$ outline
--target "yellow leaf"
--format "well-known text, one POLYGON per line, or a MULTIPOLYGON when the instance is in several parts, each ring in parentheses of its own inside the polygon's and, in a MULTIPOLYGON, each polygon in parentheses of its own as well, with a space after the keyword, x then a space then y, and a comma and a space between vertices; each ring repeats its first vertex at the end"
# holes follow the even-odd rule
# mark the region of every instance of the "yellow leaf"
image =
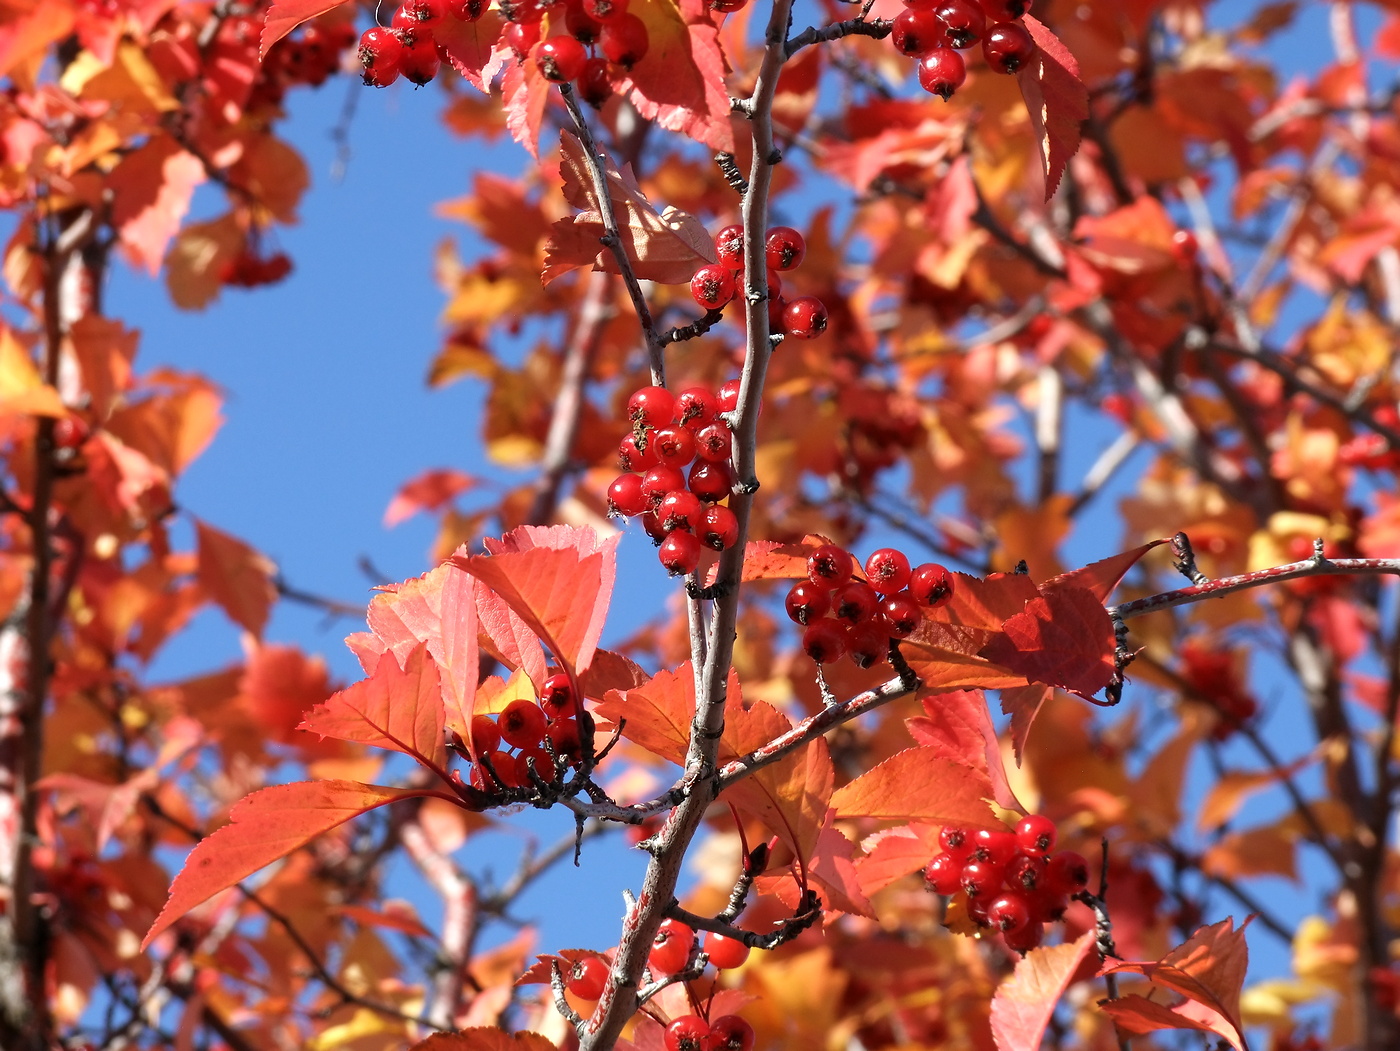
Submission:
POLYGON ((43 383, 35 365, 9 329, 4 329, 0 334, 0 415, 40 415, 58 417, 65 415, 66 411, 56 389, 43 383))

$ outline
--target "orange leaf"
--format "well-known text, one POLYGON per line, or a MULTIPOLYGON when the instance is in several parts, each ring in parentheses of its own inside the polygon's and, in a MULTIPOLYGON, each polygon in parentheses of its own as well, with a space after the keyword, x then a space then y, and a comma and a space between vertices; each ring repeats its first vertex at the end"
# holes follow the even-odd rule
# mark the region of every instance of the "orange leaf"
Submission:
POLYGON ((828 811, 814 850, 806 866, 807 876, 820 892, 825 908, 867 917, 875 919, 875 913, 866 895, 853 859, 854 845, 832 824, 835 813, 828 811))
POLYGON ((1078 148, 1082 125, 1089 115, 1087 90, 1081 78, 1078 63, 1055 34, 1033 16, 1025 15, 1022 21, 1039 48, 1035 61, 1023 69, 1017 77, 1041 154, 1045 176, 1047 201, 1054 194, 1068 161, 1078 148))
POLYGON ((580 949, 561 949, 555 954, 540 954, 538 959, 515 980, 515 985, 519 986, 533 984, 550 984, 552 977, 552 966, 557 963, 566 978, 573 964, 581 960, 594 957, 600 958, 611 964, 607 956, 594 950, 580 949))
POLYGON ((664 669, 637 688, 611 691, 594 709, 595 716, 614 727, 626 722, 622 730, 623 736, 660 757, 680 765, 684 762, 695 710, 694 675, 691 663, 687 660, 673 672, 664 669))
POLYGON ((483 12, 480 18, 471 23, 453 18, 441 20, 434 30, 434 39, 439 52, 444 54, 451 65, 478 90, 489 92, 490 83, 508 60, 510 53, 508 48, 498 46, 505 20, 494 7, 483 12))
POLYGON ((451 502, 455 497, 473 486, 474 480, 463 472, 453 469, 435 469, 424 472, 403 485, 391 501, 385 512, 383 524, 390 528, 420 512, 434 512, 451 502))
POLYGON ((1158 539, 1131 550, 1095 562, 1081 568, 1060 575, 1044 582, 1041 586, 1042 591, 1065 587, 1077 587, 1089 590, 1100 602, 1104 602, 1126 573, 1150 550, 1169 541, 1165 539, 1158 539))
POLYGON ((198 554, 197 571, 200 583, 212 600, 219 605, 232 620, 256 636, 261 636, 272 603, 276 597, 276 589, 273 583, 276 567, 268 558, 243 542, 196 519, 198 554))
POLYGON ((550 82, 544 79, 533 61, 522 62, 514 61, 507 65, 502 85, 507 126, 515 141, 525 146, 533 158, 538 159, 539 132, 550 96, 550 82))
POLYGON ((1000 694, 1000 704, 1003 714, 1011 716, 1010 736, 1017 765, 1021 764, 1026 742, 1032 724, 1044 703, 1053 695, 1053 689, 1037 684, 1028 684, 1024 686, 1001 689, 1000 694))
POLYGON ((1110 683, 1115 671, 1114 656, 1116 644, 1111 618, 1094 593, 1080 586, 1059 587, 1027 603, 1024 610, 1003 623, 1003 633, 990 640, 981 655, 1024 676, 1028 680, 1065 689, 1087 699, 1110 683))
POLYGON ((407 1051, 555 1051, 555 1045, 545 1037, 532 1032, 523 1032, 512 1035, 494 1027, 473 1027, 450 1033, 437 1033, 413 1045, 407 1051))
POLYGON ((271 787, 252 793, 234 806, 230 814, 231 822, 197 843, 173 883, 166 904, 143 940, 142 948, 196 906, 323 833, 367 811, 401 799, 428 794, 421 790, 392 788, 338 780, 323 780, 271 787))
POLYGON ((862 892, 871 895, 899 879, 926 866, 932 856, 943 851, 938 839, 939 825, 917 822, 880 831, 867 838, 862 844, 866 854, 855 862, 862 892))
POLYGON ((307 712, 299 728, 328 737, 390 749, 412 756, 426 766, 441 768, 444 758, 444 705, 437 667, 428 656, 426 646, 420 645, 410 654, 402 669, 391 652, 383 654, 371 676, 337 693, 307 712))
POLYGON ((986 773, 941 757, 936 749, 910 748, 896 754, 836 791, 830 801, 839 818, 868 817, 892 821, 925 821, 940 824, 962 824, 991 828, 1003 827, 985 801, 994 794, 986 773))
POLYGON ((131 261, 154 275, 159 272, 166 250, 188 210, 196 187, 205 181, 204 165, 168 135, 155 135, 121 161, 108 178, 107 184, 114 195, 111 218, 122 245, 131 261))
POLYGON ((268 10, 260 42, 260 59, 265 59, 271 47, 302 23, 341 6, 349 0, 277 0, 268 10))
MULTIPOLYGON (((713 240, 700 221, 686 213, 669 207, 659 214, 638 185, 629 165, 620 171, 604 157, 608 191, 626 253, 638 278, 662 283, 679 284, 689 282, 696 269, 716 260, 713 240)), ((614 255, 598 243, 606 233, 582 141, 570 131, 561 132, 561 169, 566 199, 582 210, 578 215, 555 222, 545 249, 545 266, 542 277, 545 283, 581 265, 618 273, 614 255)))
POLYGON ((998 988, 992 1000, 990 1018, 994 1040, 999 1051, 1038 1051, 1046 1028, 1071 979, 1094 945, 1095 933, 1089 930, 1072 943, 1032 949, 1017 963, 1013 975, 998 988))
POLYGON ((929 748, 930 754, 972 767, 987 776, 993 788, 995 801, 1003 808, 1025 813, 1008 782, 997 735, 990 718, 985 697, 980 689, 919 695, 926 715, 908 718, 906 724, 916 744, 929 748))
POLYGON ((498 595, 482 580, 474 580, 474 600, 481 629, 485 634, 485 648, 492 656, 513 668, 523 669, 533 683, 542 684, 549 673, 540 639, 527 623, 498 595))
POLYGON ((451 561, 489 586, 552 651, 556 659, 573 673, 584 671, 590 662, 602 631, 616 575, 616 548, 620 534, 601 541, 591 528, 522 526, 496 541, 486 540, 489 555, 455 556, 451 561))

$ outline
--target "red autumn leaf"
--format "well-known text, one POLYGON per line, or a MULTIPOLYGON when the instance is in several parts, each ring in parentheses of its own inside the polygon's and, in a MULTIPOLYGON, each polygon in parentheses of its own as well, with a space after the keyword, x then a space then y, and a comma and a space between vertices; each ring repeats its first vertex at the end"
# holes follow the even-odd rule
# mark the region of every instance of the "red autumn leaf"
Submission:
POLYGON ((660 757, 679 765, 683 763, 688 746, 695 708, 694 675, 691 663, 687 660, 674 671, 663 670, 636 688, 611 691, 592 711, 601 729, 611 732, 612 728, 622 725, 622 736, 660 757))
POLYGON ((955 590, 950 602, 928 614, 915 632, 902 644, 906 657, 923 684, 930 689, 987 688, 1011 688, 1026 684, 1024 675, 992 662, 983 651, 1000 632, 1005 619, 1020 612, 1039 592, 1027 576, 1015 574, 995 574, 983 579, 955 573, 955 590))
POLYGON ((1024 750, 1031 726, 1045 701, 1049 699, 1053 692, 1051 688, 1036 684, 1029 684, 1019 687, 1005 688, 1000 691, 1002 713, 1011 716, 1010 737, 1017 766, 1021 764, 1024 750))
POLYGON ((196 188, 206 179, 204 165, 168 135, 154 135, 147 142, 124 157, 108 178, 108 186, 114 197, 111 207, 111 222, 118 232, 120 244, 131 262, 152 275, 158 274, 168 247, 187 213, 196 188))
POLYGON ((993 788, 993 799, 1003 808, 1025 813, 1008 782, 998 739, 987 708, 986 698, 979 689, 932 694, 921 694, 920 699, 926 715, 907 718, 906 724, 916 744, 931 749, 931 754, 975 768, 987 776, 993 788))
POLYGON ((317 836, 369 810, 405 798, 432 794, 420 789, 402 789, 338 780, 322 780, 271 787, 253 793, 236 804, 229 815, 232 822, 198 842, 171 886, 169 898, 142 942, 142 949, 193 908, 265 866, 291 853, 317 836))
MULTIPOLYGON (((751 541, 746 544, 742 573, 743 582, 771 579, 798 579, 807 577, 807 561, 815 547, 829 542, 826 538, 814 535, 805 536, 802 543, 786 544, 769 541, 751 541)), ((708 578, 707 584, 713 583, 713 578, 708 578)))
POLYGON ((1190 939, 1157 962, 1115 962, 1104 967, 1102 974, 1134 972, 1185 997, 1187 1002, 1167 1008, 1138 997, 1127 997, 1104 1004, 1102 1008, 1129 1032, 1143 1032, 1164 1028, 1187 1028, 1215 1032, 1241 1051, 1246 1051, 1240 1012, 1240 995, 1249 962, 1245 933, 1249 920, 1236 929, 1230 917, 1217 923, 1197 930, 1190 939))
POLYGON ((383 654, 372 675, 335 694, 325 702, 308 711, 299 728, 328 737, 394 750, 411 756, 427 766, 441 768, 444 758, 444 705, 437 667, 429 657, 426 646, 420 644, 408 657, 402 669, 392 653, 383 654))
POLYGON ((998 1051, 1039 1051, 1045 1030, 1072 977, 1094 946, 1095 934, 1090 930, 1071 943, 1032 949, 1017 963, 1013 975, 998 988, 992 1000, 990 1018, 993 1035, 998 1051))
POLYGON ((827 909, 873 918, 875 914, 863 887, 853 858, 854 846, 833 824, 834 812, 828 811, 825 823, 820 831, 815 849, 806 864, 806 872, 810 883, 815 885, 827 909))
POLYGON ((867 817, 900 822, 921 821, 942 824, 960 824, 991 828, 1003 827, 985 801, 993 795, 991 783, 983 772, 940 756, 934 748, 910 748, 896 754, 833 793, 831 803, 839 818, 867 817))
POLYGON ((484 581, 473 579, 474 601, 483 638, 483 649, 493 657, 510 667, 523 669, 534 683, 541 685, 549 673, 541 640, 526 622, 498 595, 484 581))
POLYGON ((1039 48, 1036 58, 1017 75, 1043 161, 1047 201, 1054 193, 1068 162, 1079 146, 1082 125, 1089 115, 1087 90, 1081 78, 1078 63, 1055 34, 1033 16, 1027 15, 1021 19, 1039 48))
POLYGON ((1088 589, 1070 586, 1055 589, 1028 603, 1023 611, 1005 621, 1002 634, 993 637, 981 653, 989 659, 1024 676, 1026 680, 1062 688, 1087 699, 1109 684, 1115 672, 1113 657, 1116 645, 1111 619, 1098 598, 1088 589))
POLYGON ((538 159, 538 146, 540 129, 549 99, 551 85, 541 74, 532 60, 522 63, 517 60, 507 65, 502 87, 507 126, 516 142, 525 146, 533 158, 538 159))
POLYGON ((1147 552, 1160 545, 1169 542, 1165 539, 1158 539, 1131 550, 1095 562, 1045 581, 1041 586, 1041 592, 1063 587, 1079 587, 1089 590, 1100 602, 1104 602, 1123 577, 1147 552))
POLYGON ((854 863, 862 890, 868 897, 899 879, 926 866, 931 857, 943 850, 937 837, 941 826, 920 822, 883 830, 870 836, 861 844, 866 853, 854 863))
POLYGON ((420 512, 434 512, 446 505, 458 495, 472 487, 475 481, 463 472, 453 469, 437 469, 424 472, 403 485, 391 501, 384 515, 384 526, 392 527, 420 512))
POLYGON ((277 570, 272 562, 247 544, 200 521, 195 520, 198 550, 197 571, 200 584, 212 600, 221 607, 232 620, 256 636, 260 636, 277 592, 272 580, 277 570))
POLYGON ((451 561, 490 587, 550 649, 558 661, 577 674, 588 668, 603 628, 616 574, 616 551, 619 535, 600 541, 592 529, 561 526, 547 527, 522 526, 496 541, 487 541, 488 555, 454 555, 451 561))
POLYGON ((611 690, 628 690, 640 686, 648 681, 649 677, 645 670, 629 658, 609 650, 601 649, 595 651, 594 658, 587 671, 580 676, 580 683, 584 696, 594 698, 604 698, 611 690))
POLYGON ((730 119, 731 105, 725 81, 726 64, 708 2, 704 0, 658 0, 629 9, 646 23, 649 45, 645 56, 633 66, 617 91, 626 94, 642 118, 701 142, 716 151, 734 152, 735 140, 730 119))
MULTIPOLYGON (((603 161, 610 199, 624 248, 637 278, 663 283, 680 284, 688 282, 698 268, 716 260, 713 239, 701 222, 683 211, 668 207, 659 214, 638 185, 629 164, 620 170, 606 156, 603 161)), ((567 131, 561 133, 561 169, 565 199, 581 210, 579 214, 554 222, 545 250, 545 267, 541 278, 545 283, 581 265, 613 273, 620 272, 612 252, 599 244, 606 233, 592 177, 588 171, 586 151, 579 137, 567 131)))
POLYGON ((349 0, 277 0, 268 10, 260 42, 260 59, 265 59, 272 46, 304 22, 341 6, 349 0))
POLYGON ((574 963, 580 960, 595 957, 601 958, 611 963, 606 955, 593 950, 581 949, 561 949, 555 954, 541 954, 533 964, 515 980, 515 985, 519 986, 533 984, 550 984, 552 966, 557 963, 566 978, 570 969, 574 963))
POLYGON ((407 1051, 556 1051, 555 1045, 547 1038, 534 1032, 522 1032, 511 1034, 495 1027, 472 1027, 450 1033, 437 1033, 411 1046, 407 1051))
POLYGON ((489 8, 475 21, 468 22, 452 18, 443 19, 434 27, 434 42, 440 53, 470 83, 480 91, 489 92, 491 82, 509 59, 511 53, 508 47, 498 46, 505 20, 496 8, 489 8))

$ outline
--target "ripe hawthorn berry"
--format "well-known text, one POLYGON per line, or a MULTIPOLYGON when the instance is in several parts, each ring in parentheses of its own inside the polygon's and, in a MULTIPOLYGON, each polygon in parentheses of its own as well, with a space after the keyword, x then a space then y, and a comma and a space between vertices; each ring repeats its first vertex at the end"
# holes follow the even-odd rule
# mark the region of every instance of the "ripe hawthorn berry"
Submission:
POLYGON ((669 534, 661 527, 660 521, 654 512, 646 511, 638 518, 649 537, 658 548, 669 534))
POLYGON ((906 638, 917 629, 922 620, 922 612, 920 606, 904 592, 885 599, 880 606, 880 613, 884 624, 891 637, 899 639, 906 638))
POLYGON ((721 385, 717 392, 717 399, 720 412, 729 413, 737 409, 741 385, 741 379, 732 379, 721 385))
POLYGON ((485 756, 481 764, 473 770, 471 782, 474 786, 486 790, 494 790, 498 788, 519 788, 530 784, 527 773, 516 757, 505 751, 497 750, 485 756), (483 775, 483 784, 477 784, 477 774, 483 775), (490 771, 494 771, 496 780, 491 780, 490 771))
POLYGON ((1028 31, 1020 22, 999 22, 989 28, 982 42, 983 53, 990 68, 999 73, 1014 74, 1023 68, 1035 57, 1038 47, 1028 31))
POLYGON ((806 245, 802 234, 791 227, 779 226, 768 230, 765 240, 765 257, 767 266, 774 271, 790 271, 799 266, 805 257, 806 245))
POLYGON ((548 677, 540 687, 538 702, 540 708, 551 720, 570 717, 576 712, 573 686, 568 674, 564 672, 558 672, 548 677))
POLYGON ((1022 853, 1033 856, 1045 856, 1053 851, 1056 841, 1057 830, 1053 821, 1042 815, 1029 815, 1017 823, 1015 830, 1016 842, 1022 853))
POLYGON ((1021 931, 1032 923, 1032 911, 1028 902, 1023 894, 1008 892, 997 896, 988 906, 988 919, 991 925, 1005 934, 1021 931))
POLYGON ((873 622, 856 625, 849 633, 847 639, 847 647, 848 655, 856 666, 862 669, 869 668, 888 657, 889 637, 880 625, 873 622))
POLYGON ((947 853, 940 853, 932 858, 924 870, 924 879, 929 888, 940 895, 951 896, 960 889, 963 861, 947 853))
POLYGON ((893 19, 890 38, 896 50, 909 57, 916 57, 926 54, 936 48, 946 46, 947 36, 945 25, 931 9, 920 7, 907 7, 893 19))
POLYGON ((803 649, 812 660, 819 665, 833 663, 841 659, 846 653, 847 630, 841 622, 824 617, 808 625, 803 633, 802 642, 803 649))
POLYGON ((588 57, 583 44, 572 36, 556 36, 547 40, 539 46, 535 53, 535 63, 545 79, 558 83, 573 81, 581 72, 588 57))
POLYGON ((679 469, 668 465, 659 464, 647 471, 642 477, 641 489, 654 509, 672 492, 686 488, 685 477, 679 469))
POLYGON ((694 431, 694 452, 703 460, 711 462, 725 462, 730 460, 732 453, 732 434, 727 425, 721 422, 713 421, 694 431))
POLYGON ((790 619, 797 623, 805 626, 819 620, 830 610, 832 594, 830 589, 823 585, 817 584, 809 580, 803 580, 795 584, 790 590, 785 600, 785 609, 790 619))
MULTIPOLYGON (((663 1042, 666 1051, 710 1051, 711 1028, 705 1020, 695 1015, 687 1015, 674 1020, 664 1029, 663 1042)), ((668 970, 660 967, 664 973, 674 973, 680 966, 668 970)), ((654 970, 658 969, 653 965, 654 970)))
POLYGON ((744 265, 744 231, 742 225, 734 224, 722 228, 715 236, 714 242, 719 263, 735 271, 742 270, 744 265))
POLYGON ((919 59, 917 66, 917 77, 921 87, 926 91, 948 100, 966 80, 966 64, 961 54, 947 47, 934 49, 919 59))
POLYGON ((694 528, 704 544, 716 550, 727 550, 737 542, 739 529, 737 517, 728 507, 712 504, 702 510, 700 524, 694 528))
POLYGON ((442 22, 448 14, 447 0, 406 0, 395 12, 391 22, 396 27, 415 25, 422 26, 429 26, 442 22))
POLYGON ((950 826, 941 827, 938 838, 944 852, 960 860, 966 860, 970 858, 974 846, 970 831, 960 826, 950 826))
POLYGON ((1011 950, 1024 954, 1040 945, 1044 936, 1044 927, 1039 923, 1033 922, 1020 929, 1005 932, 1002 937, 1006 945, 1011 950))
POLYGON ((564 25, 568 35, 581 44, 588 45, 595 43, 601 33, 602 23, 588 14, 580 3, 573 2, 566 5, 564 25))
POLYGON ((642 477, 636 474, 629 473, 618 476, 611 484, 607 492, 609 514, 634 517, 649 508, 650 502, 641 487, 642 477))
POLYGON ((825 544, 816 548, 809 557, 807 563, 807 576, 813 583, 830 588, 837 588, 850 580, 853 570, 853 560, 847 551, 837 545, 825 544))
POLYGON ((577 760, 582 754, 582 744, 581 733, 577 720, 570 718, 559 718, 549 724, 546 731, 545 740, 556 756, 562 757, 567 761, 577 760))
POLYGON ((733 468, 728 462, 701 461, 696 463, 690 471, 687 487, 703 501, 711 503, 719 502, 731 494, 735 480, 733 468))
POLYGON ((692 296, 696 303, 707 311, 721 309, 733 299, 736 290, 733 272, 719 263, 705 265, 696 271, 690 282, 692 296))
POLYGON ((828 323, 828 312, 820 299, 812 296, 802 296, 788 302, 783 309, 783 330, 788 337, 804 340, 817 338, 825 331, 828 323))
POLYGON ((1005 878, 1006 886, 1029 892, 1039 890, 1047 879, 1048 867, 1047 858, 1027 855, 1023 853, 1016 856, 1008 866, 1005 878))
POLYGON ((474 750, 477 755, 496 751, 499 747, 501 739, 499 730, 495 721, 487 716, 483 715, 473 716, 469 731, 472 745, 474 750))
POLYGON ((947 603, 952 597, 954 590, 954 579, 946 568, 936 563, 925 563, 913 570, 908 590, 911 598, 922 605, 935 608, 947 603))
POLYGON ((507 23, 502 35, 504 41, 522 61, 539 40, 540 34, 540 25, 539 21, 531 22, 512 22, 507 23))
POLYGON ((377 87, 386 87, 399 77, 403 45, 391 29, 376 26, 365 31, 360 38, 358 55, 363 71, 362 76, 365 84, 377 87))
POLYGON ((649 47, 648 31, 644 22, 632 13, 624 13, 618 17, 605 22, 599 38, 599 45, 609 61, 628 71, 645 56, 649 47))
POLYGON ((993 895, 1002 886, 1006 866, 983 860, 969 860, 964 864, 960 879, 961 885, 970 898, 993 895))
POLYGON ((669 492, 658 505, 656 512, 663 528, 670 532, 677 529, 693 531, 698 530, 704 510, 702 503, 698 497, 687 489, 681 488, 669 492))
POLYGON ((988 19, 995 22, 1013 22, 1023 17, 1032 7, 1030 0, 978 0, 988 19))
POLYGON ((578 92, 584 101, 595 108, 600 108, 612 96, 612 86, 608 70, 608 64, 605 59, 598 57, 589 57, 577 79, 578 92))
POLYGON ((708 1051, 752 1051, 755 1041, 755 1033, 751 1025, 741 1017, 736 1015, 724 1015, 710 1022, 710 1036, 707 1045, 708 1051))
POLYGON ((832 597, 833 612, 835 617, 853 624, 863 624, 872 618, 879 604, 878 594, 868 583, 852 580, 834 590, 832 597))
POLYGON ((714 421, 719 412, 717 396, 706 387, 691 387, 680 392, 675 399, 674 417, 677 422, 691 431, 697 431, 714 421))
POLYGON ((696 569, 702 549, 701 541, 692 533, 681 530, 676 530, 668 533, 660 546, 658 554, 661 563, 673 577, 691 573, 696 569))
POLYGON ((891 548, 881 548, 872 553, 866 560, 864 569, 867 580, 872 587, 883 595, 892 595, 901 591, 908 585, 912 571, 907 556, 897 549, 891 548))
POLYGON ((1049 889, 1068 895, 1079 893, 1087 889, 1089 878, 1088 863, 1082 855, 1072 851, 1061 851, 1049 857, 1048 863, 1047 882, 1049 889))
MULTIPOLYGON (((683 969, 689 959, 695 935, 690 927, 674 919, 665 919, 659 927, 648 956, 648 964, 652 971, 664 974, 673 974, 683 969)), ((704 1033, 708 1036, 708 1025, 704 1033)))
POLYGON ((538 746, 542 740, 546 729, 546 719, 544 714, 536 704, 519 697, 510 703, 498 716, 498 727, 502 740, 513 747, 528 748, 538 746))
POLYGON ((606 960, 597 956, 587 956, 574 962, 565 982, 567 990, 585 1001, 595 1002, 600 999, 605 989, 610 970, 606 960))
POLYGON ((679 468, 687 466, 695 457, 697 449, 696 436, 688 429, 680 425, 673 424, 657 429, 650 437, 648 445, 653 448, 660 463, 679 468))
POLYGON ((418 86, 426 85, 435 78, 439 70, 441 62, 431 30, 426 28, 405 30, 403 36, 403 48, 399 62, 400 73, 406 79, 418 86))
POLYGON ((935 14, 945 25, 948 40, 952 47, 961 49, 969 47, 981 39, 986 30, 987 20, 985 12, 975 0, 943 0, 934 7, 935 14))
POLYGON ((457 20, 467 22, 478 22, 489 6, 489 0, 448 0, 447 9, 449 14, 457 20))
POLYGON ((673 421, 675 408, 675 398, 667 388, 659 386, 647 386, 634 391, 628 400, 628 418, 633 426, 641 425, 651 428, 656 428, 668 425, 673 421))
POLYGON ((600 22, 606 22, 619 17, 628 11, 628 0, 582 0, 582 9, 591 17, 600 22))
POLYGON ((732 969, 741 966, 749 956, 750 947, 740 940, 712 932, 707 932, 704 943, 704 950, 712 964, 719 969, 732 969))
POLYGON ((1009 864, 1017 854, 1018 850, 1015 834, 1005 829, 976 829, 971 836, 973 846, 972 855, 973 860, 984 860, 1003 867, 1009 864))
POLYGON ((655 448, 649 440, 644 447, 639 445, 635 435, 629 434, 623 438, 619 445, 618 462, 621 470, 643 472, 657 465, 659 461, 655 448))

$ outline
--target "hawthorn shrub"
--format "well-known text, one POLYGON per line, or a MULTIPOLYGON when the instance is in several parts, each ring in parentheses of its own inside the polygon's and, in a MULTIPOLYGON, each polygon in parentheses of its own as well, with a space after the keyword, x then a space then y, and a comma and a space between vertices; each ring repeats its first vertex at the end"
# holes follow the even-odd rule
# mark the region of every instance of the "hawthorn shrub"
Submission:
POLYGON ((0 611, 0 1048, 21 1050, 354 1048, 358 1051, 747 1051, 784 1047, 1391 1049, 1400 1044, 1394 820, 1400 704, 1397 346, 1400 292, 1394 4, 1214 4, 1199 2, 656 0, 410 0, 394 11, 341 1, 30 0, 0 12, 0 203, 11 217, 0 340, 0 611), (436 515, 436 548, 421 577, 383 585, 348 641, 364 677, 338 690, 319 659, 262 636, 277 596, 344 608, 297 591, 284 568, 175 501, 176 480, 213 437, 221 398, 209 379, 147 365, 101 291, 117 264, 162 274, 177 308, 284 280, 293 261, 274 246, 309 181, 296 149, 278 136, 288 92, 359 78, 367 91, 409 81, 459 135, 510 134, 529 160, 516 180, 478 172, 458 208, 489 246, 479 259, 442 258, 449 325, 430 380, 484 382, 483 454, 533 465, 504 487, 475 486, 479 461, 442 464, 405 483, 388 516, 436 515), (644 854, 647 866, 608 945, 537 945, 517 914, 520 894, 609 836, 644 854), (202 607, 217 606, 253 639, 240 665, 176 683, 151 682, 147 663, 202 607), (464 860, 525 806, 551 811, 561 838, 488 885, 464 860), (653 543, 670 583, 652 590, 623 579, 618 550, 653 543), (399 899, 388 872, 407 864, 441 900, 436 914, 399 899), (1311 71, 1287 82, 1271 64, 1302 18, 1311 71), (185 218, 197 185, 217 186, 226 208, 211 221, 185 218), (623 639, 607 619, 620 594, 648 626, 623 639))

